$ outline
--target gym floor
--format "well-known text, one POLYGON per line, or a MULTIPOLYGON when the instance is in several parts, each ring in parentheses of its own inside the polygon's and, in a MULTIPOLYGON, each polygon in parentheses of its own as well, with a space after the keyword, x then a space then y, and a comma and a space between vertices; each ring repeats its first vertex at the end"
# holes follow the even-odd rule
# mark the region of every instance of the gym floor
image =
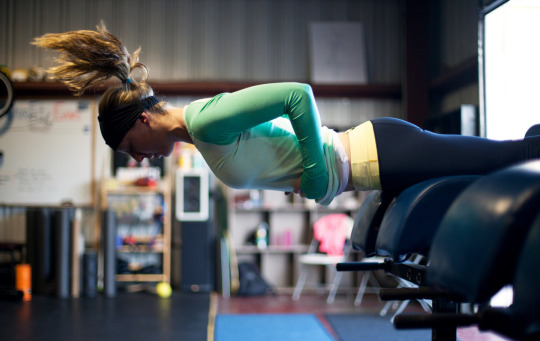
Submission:
MULTIPOLYGON (((263 296, 251 297, 236 297, 229 299, 217 297, 217 313, 225 314, 229 313, 233 314, 294 313, 302 313, 315 314, 330 333, 336 341, 340 340, 326 319, 324 314, 355 313, 378 315, 385 303, 380 301, 376 295, 372 294, 366 294, 360 306, 353 305, 354 295, 338 295, 332 304, 327 304, 325 295, 302 295, 298 301, 292 300, 290 295, 263 296)), ((461 341, 507 341, 507 339, 493 333, 485 332, 480 332, 476 327, 458 329, 458 339, 461 341)), ((423 311, 419 304, 415 302, 411 302, 404 311, 406 313, 422 313, 423 311)), ((391 309, 388 316, 394 312, 391 309)), ((359 333, 359 340, 363 340, 359 333)), ((390 324, 388 328, 393 328, 390 324)))
MULTIPOLYGON (((352 313, 377 314, 385 303, 379 301, 376 295, 367 294, 361 306, 353 306, 353 296, 339 295, 333 304, 327 304, 325 295, 304 295, 297 301, 293 301, 290 295, 275 295, 269 296, 224 298, 216 294, 186 294, 174 292, 170 299, 161 299, 149 293, 120 293, 114 298, 97 297, 61 300, 56 298, 40 296, 34 296, 30 302, 18 302, 0 301, 0 340, 6 341, 77 340, 97 340, 102 341, 133 340, 175 340, 198 341, 213 340, 207 334, 212 331, 212 321, 215 314, 274 313, 304 313, 315 314, 335 339, 339 340, 329 323, 323 318, 325 313, 352 313)), ((480 333, 474 328, 466 328, 458 331, 458 336, 461 341, 500 341, 504 339, 490 333, 480 333)), ((420 312, 421 308, 418 304, 410 303, 405 312, 420 312)))

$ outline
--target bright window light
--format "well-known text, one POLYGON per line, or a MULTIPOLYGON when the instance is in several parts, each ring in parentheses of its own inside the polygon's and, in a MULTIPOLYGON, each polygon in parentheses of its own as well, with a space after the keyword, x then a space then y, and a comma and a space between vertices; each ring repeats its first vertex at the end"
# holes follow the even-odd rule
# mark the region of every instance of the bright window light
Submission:
POLYGON ((515 139, 522 138, 529 127, 540 122, 540 0, 512 0, 487 15, 485 19, 485 85, 486 107, 486 137, 494 139, 515 139))
POLYGON ((505 308, 510 306, 513 302, 513 290, 512 286, 509 285, 504 287, 496 294, 493 297, 490 301, 490 305, 493 307, 505 308))

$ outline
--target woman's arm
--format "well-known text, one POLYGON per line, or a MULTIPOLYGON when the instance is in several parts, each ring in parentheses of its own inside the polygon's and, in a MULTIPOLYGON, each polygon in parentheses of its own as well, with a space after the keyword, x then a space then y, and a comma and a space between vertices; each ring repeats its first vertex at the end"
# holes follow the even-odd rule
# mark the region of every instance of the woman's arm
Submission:
POLYGON ((302 159, 303 173, 301 183, 302 192, 309 198, 318 199, 326 193, 328 182, 328 176, 325 164, 320 128, 320 119, 310 85, 295 83, 275 83, 251 87, 232 93, 218 96, 207 102, 198 117, 191 124, 191 128, 199 139, 206 142, 221 144, 228 144, 233 142, 241 132, 286 114, 289 118, 298 140, 302 159))

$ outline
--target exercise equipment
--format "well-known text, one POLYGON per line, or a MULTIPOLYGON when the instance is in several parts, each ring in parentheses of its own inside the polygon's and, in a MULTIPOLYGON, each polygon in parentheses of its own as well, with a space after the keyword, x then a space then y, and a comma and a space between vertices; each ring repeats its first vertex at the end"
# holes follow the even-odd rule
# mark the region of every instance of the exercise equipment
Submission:
POLYGON ((427 256, 432 239, 446 211, 455 198, 468 186, 479 178, 477 176, 456 176, 428 180, 410 187, 398 194, 387 195, 383 192, 375 192, 368 196, 369 201, 363 205, 357 216, 352 235, 354 245, 365 252, 369 256, 379 256, 388 257, 384 263, 373 263, 359 262, 338 264, 338 269, 342 271, 365 271, 381 269, 399 276, 419 285, 425 284, 423 274, 425 267, 409 261, 410 256, 416 254, 427 256))
POLYGON ((506 284, 511 282, 517 259, 525 238, 533 220, 539 211, 540 193, 540 161, 533 161, 509 168, 492 174, 479 180, 467 188, 451 208, 442 223, 432 245, 433 252, 430 257, 430 268, 427 279, 430 286, 448 290, 456 294, 469 302, 485 303, 506 284))
MULTIPOLYGON (((17 269, 20 263, 23 259, 23 252, 24 244, 9 242, 0 242, 0 253, 8 252, 10 260, 9 266, 4 270, 3 268, 1 272, 8 272, 9 282, 7 287, 0 289, 0 300, 13 300, 15 301, 23 299, 24 291, 17 289, 17 269), (20 255, 17 260, 16 254, 20 255)), ((31 287, 31 283, 25 282, 25 288, 29 286, 31 287)))
MULTIPOLYGON (((540 161, 531 161, 493 173, 471 184, 456 200, 443 219, 431 246, 430 263, 426 273, 426 287, 407 293, 408 297, 426 297, 443 299, 448 306, 447 312, 424 316, 396 316, 395 323, 396 328, 443 328, 447 331, 455 330, 457 326, 477 324, 482 328, 496 330, 506 335, 520 339, 532 339, 538 336, 540 321, 538 313, 534 312, 538 298, 533 284, 538 280, 538 274, 528 274, 538 263, 538 245, 530 246, 535 241, 534 226, 538 224, 538 202, 540 202, 540 161), (464 302, 487 306, 491 298, 504 286, 514 282, 517 300, 513 310, 501 311, 488 308, 475 315, 456 314, 455 303, 464 302)), ((437 340, 450 340, 450 334, 445 334, 437 340)))
POLYGON ((397 328, 431 328, 436 325, 450 325, 458 327, 477 325, 480 330, 489 330, 517 340, 540 340, 540 311, 538 307, 540 303, 540 295, 538 291, 540 284, 540 272, 534 271, 540 267, 540 213, 534 221, 521 251, 513 280, 513 304, 506 308, 484 307, 474 314, 446 314, 424 315, 405 315, 399 316, 394 320, 397 328))
POLYGON ((13 86, 10 80, 7 75, 0 71, 0 118, 7 114, 11 108, 13 103, 14 97, 13 86))
MULTIPOLYGON (((358 226, 355 236, 362 236, 363 240, 357 240, 357 244, 379 257, 385 257, 383 262, 362 261, 362 262, 338 264, 338 269, 354 271, 382 270, 395 276, 399 287, 391 289, 382 289, 379 294, 383 300, 389 301, 383 309, 384 314, 392 300, 403 300, 393 317, 401 313, 409 303, 409 297, 404 298, 401 294, 409 289, 415 289, 419 286, 425 285, 426 259, 429 253, 431 242, 445 213, 456 197, 468 186, 479 178, 479 176, 453 176, 428 180, 409 187, 397 195, 387 196, 385 203, 387 207, 384 212, 380 212, 384 200, 375 200, 377 209, 371 209, 383 214, 382 221, 375 227, 367 224, 362 227, 358 226)), ((431 304, 420 298, 419 302, 425 311, 431 312, 431 304)), ((380 199, 376 194, 372 194, 374 199, 380 199)), ((436 304, 436 310, 440 305, 436 304)))
POLYGON ((367 257, 374 256, 375 254, 375 243, 381 222, 388 207, 396 195, 396 193, 387 191, 373 190, 365 199, 356 215, 351 236, 351 241, 354 249, 362 251, 367 257))
POLYGON ((444 215, 459 194, 480 176, 452 176, 428 180, 410 187, 405 190, 393 200, 384 217, 377 237, 375 247, 377 255, 391 258, 396 262, 406 261, 412 254, 419 254, 427 257, 434 236, 444 215))
POLYGON ((16 264, 16 290, 23 293, 22 298, 23 301, 30 301, 32 296, 31 269, 30 264, 16 264))

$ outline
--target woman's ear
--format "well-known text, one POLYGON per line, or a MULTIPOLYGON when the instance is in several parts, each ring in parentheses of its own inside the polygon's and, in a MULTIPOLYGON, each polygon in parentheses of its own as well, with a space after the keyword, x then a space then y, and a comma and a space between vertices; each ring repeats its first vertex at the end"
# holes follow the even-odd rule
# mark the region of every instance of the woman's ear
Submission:
POLYGON ((146 125, 148 125, 150 121, 150 116, 145 112, 144 112, 139 116, 138 120, 142 123, 146 125))

